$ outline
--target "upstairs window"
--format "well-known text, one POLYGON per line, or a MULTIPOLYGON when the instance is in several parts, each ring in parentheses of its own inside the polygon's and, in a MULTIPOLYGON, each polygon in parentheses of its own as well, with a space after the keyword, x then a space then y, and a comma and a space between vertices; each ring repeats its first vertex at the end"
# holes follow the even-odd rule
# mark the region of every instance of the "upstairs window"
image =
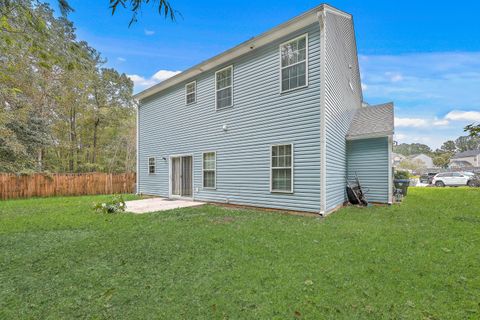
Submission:
POLYGON ((204 153, 203 154, 203 166, 202 170, 203 174, 203 187, 209 189, 215 189, 216 187, 216 153, 214 152, 206 152, 204 153))
POLYGON ((233 106, 233 66, 229 66, 216 72, 215 75, 216 102, 216 110, 226 108, 233 106))
POLYGON ((306 34, 285 43, 280 46, 281 62, 281 91, 284 92, 303 87, 308 85, 307 75, 308 65, 307 61, 308 51, 308 38, 306 34))
POLYGON ((271 192, 284 192, 289 193, 293 192, 293 172, 292 168, 293 162, 293 153, 292 151, 293 147, 290 143, 286 145, 275 145, 271 146, 271 192))
POLYGON ((148 160, 148 170, 149 174, 155 174, 155 159, 154 157, 150 157, 148 160))
POLYGON ((185 88, 186 96, 186 103, 187 105, 192 104, 196 102, 196 81, 194 81, 187 84, 186 84, 185 88))

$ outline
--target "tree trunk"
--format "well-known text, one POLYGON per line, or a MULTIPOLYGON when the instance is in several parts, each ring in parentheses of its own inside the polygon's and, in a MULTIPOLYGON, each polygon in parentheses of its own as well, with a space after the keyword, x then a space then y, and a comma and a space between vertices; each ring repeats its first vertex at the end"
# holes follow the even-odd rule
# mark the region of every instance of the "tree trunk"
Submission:
POLYGON ((76 112, 75 107, 71 107, 70 120, 70 134, 69 136, 70 140, 69 161, 69 172, 73 173, 75 168, 75 150, 77 146, 76 125, 76 112))
POLYGON ((37 171, 39 172, 43 171, 43 148, 40 148, 37 152, 37 171))
POLYGON ((98 119, 97 117, 94 123, 93 138, 93 143, 92 158, 91 162, 92 164, 96 163, 97 155, 97 147, 98 133, 98 129, 100 121, 99 117, 98 119))

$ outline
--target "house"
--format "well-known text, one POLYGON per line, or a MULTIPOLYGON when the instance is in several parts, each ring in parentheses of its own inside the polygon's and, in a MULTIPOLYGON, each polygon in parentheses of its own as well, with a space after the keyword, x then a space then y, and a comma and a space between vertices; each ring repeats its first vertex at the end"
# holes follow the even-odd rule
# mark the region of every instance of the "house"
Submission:
POLYGON ((398 153, 393 153, 393 151, 391 155, 392 161, 392 165, 395 167, 397 167, 402 161, 406 159, 407 158, 403 155, 398 153))
POLYGON ((450 162, 449 167, 455 168, 474 167, 480 167, 480 149, 476 150, 470 150, 462 152, 457 153, 452 157, 450 162))
POLYGON ((432 157, 429 156, 425 154, 415 154, 417 155, 412 155, 407 157, 410 161, 419 163, 420 164, 426 168, 433 168, 435 167, 432 157))
POLYGON ((343 205, 346 200, 346 177, 352 178, 357 174, 363 186, 368 189, 367 198, 371 202, 390 203, 392 199, 391 155, 393 128, 393 104, 362 107, 363 100, 352 16, 328 5, 322 5, 195 66, 136 95, 139 101, 138 114, 137 192, 172 198, 185 198, 202 201, 226 203, 318 213, 324 215, 343 205))

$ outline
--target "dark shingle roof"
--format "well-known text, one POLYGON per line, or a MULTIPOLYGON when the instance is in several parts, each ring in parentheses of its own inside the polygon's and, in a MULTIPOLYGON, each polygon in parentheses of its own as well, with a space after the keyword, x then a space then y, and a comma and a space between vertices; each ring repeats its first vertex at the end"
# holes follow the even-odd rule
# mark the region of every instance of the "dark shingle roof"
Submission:
POLYGON ((461 160, 453 160, 450 162, 450 166, 466 167, 470 167, 473 165, 470 162, 461 160))
POLYGON ((367 107, 363 107, 357 110, 346 137, 348 139, 362 138, 364 136, 385 136, 392 135, 394 131, 394 109, 393 102, 367 107))
POLYGON ((462 152, 460 152, 456 154, 452 157, 453 159, 460 158, 476 156, 476 155, 480 154, 480 149, 476 150, 470 150, 462 152))

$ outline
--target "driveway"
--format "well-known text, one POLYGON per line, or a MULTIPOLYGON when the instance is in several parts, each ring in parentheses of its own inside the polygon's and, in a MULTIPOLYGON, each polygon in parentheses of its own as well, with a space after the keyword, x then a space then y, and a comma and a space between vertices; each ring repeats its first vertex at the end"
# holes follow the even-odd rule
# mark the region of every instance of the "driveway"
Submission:
POLYGON ((204 204, 203 202, 192 201, 184 200, 176 200, 164 198, 150 198, 148 199, 129 201, 126 202, 126 211, 139 214, 142 213, 170 210, 172 209, 189 207, 200 206, 204 204))

